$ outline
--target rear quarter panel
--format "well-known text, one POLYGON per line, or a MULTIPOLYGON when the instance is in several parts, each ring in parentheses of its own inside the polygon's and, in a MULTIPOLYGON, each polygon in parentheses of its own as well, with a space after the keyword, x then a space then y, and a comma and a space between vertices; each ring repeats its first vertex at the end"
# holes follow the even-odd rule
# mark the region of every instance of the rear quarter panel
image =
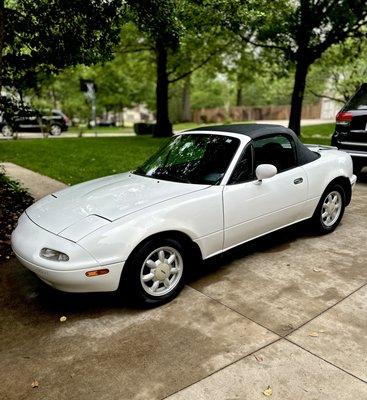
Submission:
POLYGON ((311 209, 314 211, 322 194, 331 181, 338 177, 343 177, 350 178, 353 173, 353 166, 351 157, 347 153, 337 150, 319 150, 320 157, 316 160, 303 166, 307 174, 309 187, 308 192, 308 198, 311 202, 312 206, 311 209))

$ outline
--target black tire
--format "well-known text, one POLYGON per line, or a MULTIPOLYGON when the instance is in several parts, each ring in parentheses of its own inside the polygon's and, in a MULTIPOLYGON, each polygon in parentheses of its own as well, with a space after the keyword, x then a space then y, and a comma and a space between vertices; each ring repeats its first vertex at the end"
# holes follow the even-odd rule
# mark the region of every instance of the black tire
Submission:
POLYGON ((330 233, 334 231, 339 224, 343 216, 345 210, 346 198, 345 192, 342 186, 338 184, 331 184, 326 189, 321 197, 317 207, 311 220, 312 225, 316 233, 321 235, 330 233), (335 220, 328 221, 322 216, 324 212, 327 212, 324 207, 329 195, 331 196, 334 193, 338 193, 340 197, 339 196, 340 206, 340 211, 337 218, 335 214, 335 220))
POLYGON ((355 175, 359 175, 360 174, 362 169, 364 166, 363 162, 359 161, 360 160, 353 159, 353 172, 355 175))
POLYGON ((52 124, 50 127, 49 134, 53 136, 57 136, 61 135, 62 131, 62 129, 60 125, 56 124, 52 124))
POLYGON ((6 124, 2 126, 1 131, 4 137, 12 137, 14 133, 12 127, 10 125, 6 124))
MULTIPOLYGON (((187 258, 185 248, 181 242, 175 239, 160 237, 156 237, 143 243, 134 251, 127 261, 124 267, 120 282, 120 289, 124 294, 127 292, 130 299, 142 306, 147 307, 153 307, 161 305, 170 301, 176 297, 182 289, 185 283, 186 270, 185 265, 187 258), (150 270, 150 272, 155 271, 155 277, 150 281, 145 284, 145 289, 141 277, 141 273, 146 277, 149 273, 148 267, 145 262, 149 256, 153 253, 152 259, 154 261, 156 253, 153 252, 162 248, 167 248, 174 249, 180 257, 176 257, 178 261, 180 260, 181 270, 180 277, 177 278, 177 282, 173 285, 171 290, 167 293, 153 295, 147 292, 147 286, 158 281, 156 273, 161 272, 168 273, 164 271, 150 270)), ((162 290, 167 289, 163 282, 159 281, 159 286, 157 290, 162 290)), ((165 252, 165 257, 169 256, 170 252, 165 252)))

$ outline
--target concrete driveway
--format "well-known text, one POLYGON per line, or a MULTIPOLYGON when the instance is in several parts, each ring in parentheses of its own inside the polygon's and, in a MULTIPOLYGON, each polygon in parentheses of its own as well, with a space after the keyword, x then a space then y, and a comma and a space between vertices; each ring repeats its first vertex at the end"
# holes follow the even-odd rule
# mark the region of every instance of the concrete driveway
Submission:
POLYGON ((136 310, 115 294, 95 294, 75 295, 58 292, 44 285, 14 259, 0 266, 0 399, 28 400, 49 399, 85 400, 98 399, 246 399, 253 400, 267 398, 263 393, 270 385, 272 399, 286 400, 315 399, 367 399, 367 183, 359 183, 356 187, 352 204, 348 208, 341 225, 334 233, 320 237, 311 236, 302 226, 296 226, 273 234, 203 264, 178 298, 169 304, 153 310, 136 310), (38 380, 39 388, 32 388, 31 382, 38 380), (67 317, 66 322, 60 322, 61 315, 67 317))

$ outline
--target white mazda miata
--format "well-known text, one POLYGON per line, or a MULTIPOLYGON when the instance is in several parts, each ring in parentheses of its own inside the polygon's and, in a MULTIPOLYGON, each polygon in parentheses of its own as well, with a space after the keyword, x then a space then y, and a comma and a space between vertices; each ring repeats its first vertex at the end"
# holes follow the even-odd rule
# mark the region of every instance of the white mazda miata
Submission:
POLYGON ((193 266, 195 257, 206 259, 260 236, 308 218, 320 234, 333 231, 339 223, 346 207, 351 201, 352 188, 356 181, 350 155, 330 147, 304 146, 291 130, 275 125, 246 124, 208 127, 184 132, 176 136, 139 168, 132 172, 119 174, 83 183, 47 196, 27 209, 21 217, 12 235, 12 247, 19 261, 45 282, 58 289, 71 292, 113 291, 123 285, 140 300, 148 304, 159 304, 171 299, 182 289, 188 268, 193 266))

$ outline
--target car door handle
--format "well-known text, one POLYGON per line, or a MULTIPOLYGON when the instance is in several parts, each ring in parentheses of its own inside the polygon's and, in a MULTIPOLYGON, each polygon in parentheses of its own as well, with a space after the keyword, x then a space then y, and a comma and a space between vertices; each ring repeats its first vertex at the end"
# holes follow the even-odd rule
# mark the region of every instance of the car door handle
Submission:
POLYGON ((294 181, 295 186, 296 185, 299 184, 303 182, 303 178, 301 176, 300 178, 296 178, 294 181))

